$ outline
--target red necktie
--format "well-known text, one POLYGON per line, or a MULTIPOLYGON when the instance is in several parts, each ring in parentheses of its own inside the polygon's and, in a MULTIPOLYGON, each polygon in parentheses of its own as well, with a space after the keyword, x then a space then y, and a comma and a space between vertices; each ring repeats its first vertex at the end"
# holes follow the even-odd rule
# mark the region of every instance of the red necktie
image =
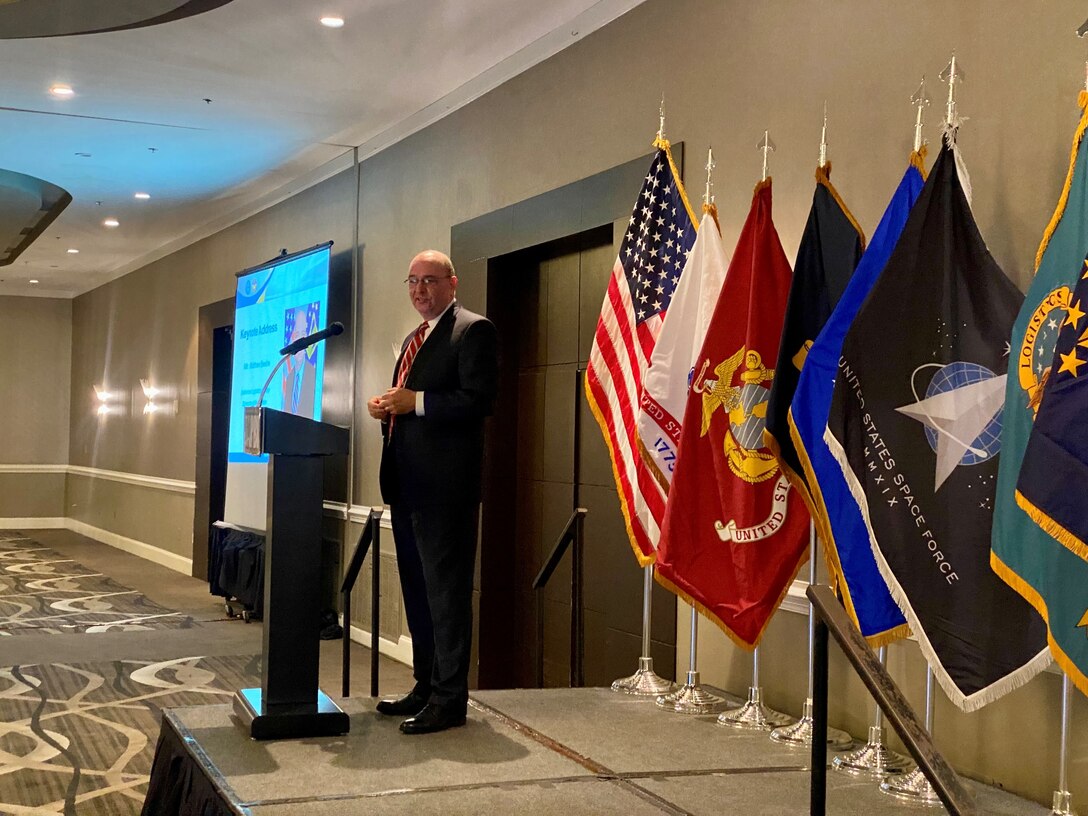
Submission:
MULTIPOLYGON (((397 378, 396 387, 400 388, 404 386, 416 355, 424 340, 426 333, 429 328, 429 322, 424 321, 417 329, 410 341, 402 359, 397 378)), ((391 415, 389 419, 389 434, 391 435, 396 419, 395 415, 391 415)))

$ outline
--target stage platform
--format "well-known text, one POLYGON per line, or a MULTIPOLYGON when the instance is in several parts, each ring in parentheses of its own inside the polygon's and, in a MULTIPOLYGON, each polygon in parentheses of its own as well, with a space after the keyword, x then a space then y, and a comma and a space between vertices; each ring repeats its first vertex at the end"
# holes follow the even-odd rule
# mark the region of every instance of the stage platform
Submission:
MULTIPOLYGON (((808 813, 807 753, 776 745, 764 734, 747 734, 716 725, 714 717, 691 717, 664 712, 650 702, 595 688, 474 692, 466 726, 432 735, 406 737, 398 732, 399 719, 376 714, 372 699, 356 698, 339 701, 352 720, 349 736, 260 743, 250 740, 226 704, 183 708, 166 711, 145 813, 249 814, 253 816, 300 816, 376 814, 394 816, 543 814, 548 816, 685 814, 771 816, 808 813)), ((875 783, 829 773, 827 813, 854 816, 932 812, 903 805, 879 793, 875 783)), ((982 812, 1015 816, 1046 816, 1050 809, 970 781, 982 812)))

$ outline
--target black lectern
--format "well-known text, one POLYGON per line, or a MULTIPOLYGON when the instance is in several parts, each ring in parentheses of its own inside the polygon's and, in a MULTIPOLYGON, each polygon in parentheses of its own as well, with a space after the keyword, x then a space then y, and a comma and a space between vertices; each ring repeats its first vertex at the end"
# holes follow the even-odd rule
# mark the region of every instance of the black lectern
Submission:
POLYGON ((268 408, 247 408, 245 418, 245 450, 250 453, 269 453, 263 623, 263 671, 261 688, 242 689, 235 695, 234 710, 256 740, 337 735, 349 732, 349 717, 318 688, 321 536, 323 501, 323 456, 348 454, 349 430, 268 408))

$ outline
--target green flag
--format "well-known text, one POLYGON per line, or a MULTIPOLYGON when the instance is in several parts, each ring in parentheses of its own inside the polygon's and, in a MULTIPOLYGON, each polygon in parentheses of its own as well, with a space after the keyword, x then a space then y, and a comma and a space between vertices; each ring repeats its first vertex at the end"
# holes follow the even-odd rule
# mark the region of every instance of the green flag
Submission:
POLYGON ((1059 333, 1088 255, 1088 142, 1083 138, 1088 126, 1088 93, 1081 92, 1079 102, 1082 114, 1073 142, 1069 169, 1058 205, 1043 237, 1036 259, 1036 273, 1012 332, 1009 370, 1001 440, 1001 453, 992 534, 991 565, 998 575, 1038 610, 1047 622, 1049 647, 1054 657, 1083 692, 1088 695, 1088 563, 1045 532, 1017 505, 1015 493, 1027 444, 1047 381, 1059 333))

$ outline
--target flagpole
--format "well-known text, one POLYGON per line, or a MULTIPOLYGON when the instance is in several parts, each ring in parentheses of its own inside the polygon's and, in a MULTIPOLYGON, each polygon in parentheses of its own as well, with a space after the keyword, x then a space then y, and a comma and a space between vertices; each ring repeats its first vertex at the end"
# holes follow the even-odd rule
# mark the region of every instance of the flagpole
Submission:
POLYGON ((946 104, 946 112, 945 129, 952 132, 959 126, 955 97, 956 85, 964 80, 966 76, 962 66, 958 64, 955 53, 953 52, 950 62, 939 75, 940 80, 948 82, 948 92, 946 104))
MULTIPOLYGON (((1059 779, 1058 789, 1053 792, 1051 816, 1078 816, 1072 804, 1072 795, 1067 786, 1068 752, 1068 735, 1070 719, 1070 703, 1072 692, 1072 685, 1068 674, 1063 672, 1060 734, 1059 779)), ((1088 36, 1088 20, 1086 20, 1077 31, 1077 36, 1081 38, 1088 36)), ((1088 61, 1085 61, 1085 91, 1088 92, 1088 61)))
MULTIPOLYGON (((746 702, 740 706, 720 714, 716 720, 719 725, 748 730, 770 731, 789 722, 789 718, 782 713, 769 709, 763 705, 759 674, 760 662, 760 653, 758 646, 753 650, 753 660, 752 683, 748 690, 748 697, 746 702)), ((762 154, 762 182, 767 182, 768 176, 769 154, 775 150, 775 146, 769 137, 769 132, 765 130, 762 138, 756 147, 762 154)))
MULTIPOLYGON (((698 610, 693 606, 691 610, 690 633, 689 668, 685 684, 675 691, 657 698, 656 705, 666 710, 684 714, 707 714, 719 712, 726 704, 725 699, 705 689, 701 684, 697 664, 698 610)), ((706 182, 703 200, 703 211, 710 214, 714 209, 714 198, 712 192, 712 173, 716 165, 713 158, 712 148, 708 148, 706 171, 706 182)))
POLYGON ((821 133, 820 152, 819 151, 818 167, 822 168, 827 166, 827 123, 828 119, 827 110, 827 101, 824 99, 823 122, 821 133))
POLYGON ((1072 804, 1072 794, 1068 791, 1067 780, 1068 754, 1068 735, 1070 719, 1070 704, 1072 692, 1072 685, 1068 674, 1063 673, 1062 692, 1059 771, 1059 788, 1053 792, 1053 800, 1051 816, 1078 816, 1072 804))
POLYGON ((911 98, 911 103, 916 109, 916 116, 914 130, 914 134, 913 149, 915 153, 919 152, 924 144, 924 140, 922 135, 924 120, 924 108, 930 104, 930 101, 926 95, 925 90, 925 75, 923 75, 918 88, 911 98))
POLYGON ((761 180, 766 181, 768 177, 768 161, 769 153, 774 152, 776 148, 772 140, 769 139, 769 133, 766 129, 763 137, 757 145, 757 147, 762 153, 763 160, 762 163, 762 175, 761 180))
MULTIPOLYGON (((919 766, 909 772, 898 777, 889 777, 880 784, 880 792, 900 800, 927 807, 942 807, 941 800, 919 766)), ((925 727, 931 738, 933 734, 934 708, 934 675, 932 669, 927 666, 925 727)))
MULTIPOLYGON (((672 681, 661 677, 653 670, 653 661, 650 654, 651 644, 651 606, 654 566, 650 563, 644 567, 642 652, 639 661, 638 668, 634 674, 614 681, 611 686, 612 691, 640 697, 658 697, 674 690, 677 685, 672 681)), ((662 94, 659 110, 659 126, 654 144, 659 145, 665 142, 665 125, 664 94, 662 94)))
MULTIPOLYGON (((816 619, 813 607, 810 601, 808 617, 808 651, 809 667, 807 696, 803 706, 802 715, 799 720, 790 725, 778 728, 771 732, 770 737, 773 741, 792 747, 811 747, 814 724, 813 716, 815 636, 816 619)), ((837 750, 844 750, 853 743, 853 738, 846 732, 839 729, 828 727, 826 738, 828 747, 837 750)), ((809 556, 809 585, 817 584, 817 574, 816 567, 818 546, 814 523, 810 520, 809 527, 810 549, 809 556)), ((826 145, 821 145, 821 157, 826 165, 826 145)))
MULTIPOLYGON (((881 779, 888 775, 905 773, 912 765, 906 757, 892 751, 885 744, 885 731, 883 723, 883 713, 879 705, 874 703, 874 712, 872 724, 869 728, 867 742, 853 752, 835 757, 832 763, 832 769, 850 775, 881 779)), ((878 658, 882 666, 887 666, 888 646, 881 646, 878 650, 878 658)))
MULTIPOLYGON (((813 607, 810 601, 808 613, 808 680, 807 693, 800 719, 790 724, 774 729, 769 736, 773 741, 792 747, 804 747, 811 746, 814 727, 813 711, 815 634, 816 619, 813 607)), ((809 525, 809 585, 817 584, 816 565, 818 546, 814 523, 810 518, 809 525)), ((827 745, 835 750, 842 750, 852 744, 853 740, 849 734, 841 730, 828 727, 826 731, 827 745)), ((827 128, 828 124, 827 102, 825 98, 818 159, 818 168, 825 168, 828 164, 827 128)))
POLYGON ((643 624, 642 641, 642 653, 640 657, 637 671, 633 675, 615 680, 610 687, 613 691, 641 697, 657 697, 671 692, 675 687, 675 683, 656 674, 653 667, 653 660, 650 655, 651 637, 651 603, 653 584, 653 563, 644 567, 643 624))

